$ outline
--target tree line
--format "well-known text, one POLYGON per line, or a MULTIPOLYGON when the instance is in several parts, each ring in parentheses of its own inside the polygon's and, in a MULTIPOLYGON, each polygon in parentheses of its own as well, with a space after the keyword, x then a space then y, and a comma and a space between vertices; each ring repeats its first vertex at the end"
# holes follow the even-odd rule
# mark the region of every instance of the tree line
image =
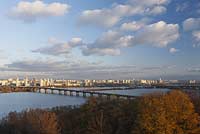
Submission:
POLYGON ((195 92, 184 92, 176 90, 166 93, 156 93, 148 95, 145 95, 136 99, 127 101, 128 100, 115 100, 109 101, 101 99, 101 100, 94 98, 90 98, 84 105, 78 106, 58 107, 50 109, 40 110, 42 109, 32 109, 26 110, 22 112, 12 112, 7 116, 2 119, 0 123, 0 133, 5 134, 200 134, 200 95, 195 92))

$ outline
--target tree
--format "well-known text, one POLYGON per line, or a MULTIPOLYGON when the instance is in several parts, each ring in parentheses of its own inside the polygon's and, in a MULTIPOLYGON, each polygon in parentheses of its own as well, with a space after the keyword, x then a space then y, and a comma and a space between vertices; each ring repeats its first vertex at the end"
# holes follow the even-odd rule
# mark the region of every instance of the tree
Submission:
POLYGON ((14 113, 16 112, 11 113, 4 119, 3 124, 7 124, 5 125, 9 128, 11 128, 7 130, 7 133, 12 134, 59 134, 59 130, 57 122, 56 115, 53 113, 45 110, 41 110, 37 109, 36 110, 32 110, 26 111, 19 113, 14 113))
POLYGON ((91 134, 104 134, 106 133, 105 129, 106 125, 104 116, 103 111, 98 112, 100 113, 96 113, 96 116, 91 119, 88 124, 88 133, 91 134))
POLYGON ((200 120, 199 115, 195 112, 194 107, 192 103, 187 95, 180 91, 172 91, 166 94, 162 93, 161 93, 149 95, 142 97, 139 106, 139 111, 138 120, 138 128, 134 129, 133 134, 139 133, 142 134, 198 134, 200 133, 199 122, 200 124, 199 118, 200 120))
POLYGON ((186 92, 186 93, 190 98, 195 107, 196 112, 200 115, 200 91, 198 90, 189 90, 187 91, 186 92))
POLYGON ((34 134, 34 133, 33 129, 34 131, 35 129, 36 133, 43 134, 58 134, 59 132, 56 116, 54 113, 43 110, 31 110, 25 113, 25 118, 27 118, 27 123, 31 126, 30 133, 34 134))

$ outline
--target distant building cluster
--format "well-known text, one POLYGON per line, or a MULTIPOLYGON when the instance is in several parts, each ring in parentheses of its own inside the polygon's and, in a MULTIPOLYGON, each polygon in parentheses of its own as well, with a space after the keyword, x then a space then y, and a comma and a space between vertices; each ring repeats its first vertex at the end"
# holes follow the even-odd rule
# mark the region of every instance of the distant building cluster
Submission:
POLYGON ((23 86, 27 87, 31 86, 50 87, 93 87, 100 86, 98 87, 113 86, 125 86, 144 85, 148 85, 167 84, 195 84, 200 83, 200 81, 192 80, 183 81, 177 80, 161 80, 163 79, 157 80, 111 80, 113 79, 105 80, 67 80, 61 79, 63 80, 55 79, 34 79, 36 78, 30 79, 26 78, 22 79, 16 78, 12 78, 10 79, 6 79, 0 80, 0 86, 14 86, 18 87, 23 86))
POLYGON ((29 86, 33 86, 50 87, 85 87, 102 86, 112 86, 110 85, 122 86, 131 85, 133 82, 133 80, 67 80, 49 79, 34 79, 36 78, 30 79, 27 78, 23 79, 16 78, 14 79, 8 79, 0 80, 0 85, 3 86, 18 86, 16 87, 23 86, 27 87, 29 86))

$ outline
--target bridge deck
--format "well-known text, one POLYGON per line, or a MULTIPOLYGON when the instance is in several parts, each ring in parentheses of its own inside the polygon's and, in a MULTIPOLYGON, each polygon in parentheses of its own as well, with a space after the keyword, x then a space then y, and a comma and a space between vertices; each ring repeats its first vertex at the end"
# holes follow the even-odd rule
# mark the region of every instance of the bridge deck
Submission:
POLYGON ((93 96, 97 95, 100 96, 115 96, 121 98, 136 98, 136 96, 127 95, 117 94, 110 93, 98 92, 91 91, 77 90, 66 89, 60 88, 38 88, 40 89, 49 90, 63 92, 67 92, 68 91, 69 92, 76 93, 80 94, 79 93, 85 94, 89 94, 93 96))

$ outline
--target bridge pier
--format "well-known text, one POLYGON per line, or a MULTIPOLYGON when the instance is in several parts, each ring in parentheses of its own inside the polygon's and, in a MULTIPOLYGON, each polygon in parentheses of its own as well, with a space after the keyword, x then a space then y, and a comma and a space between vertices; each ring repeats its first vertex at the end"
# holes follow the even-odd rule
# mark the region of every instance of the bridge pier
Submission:
POLYGON ((83 92, 83 97, 86 98, 86 94, 87 93, 83 92))
POLYGON ((70 91, 70 96, 73 96, 73 91, 70 91))
POLYGON ((34 89, 33 92, 37 92, 35 93, 39 92, 40 89, 34 89))
POLYGON ((79 94, 79 91, 76 91, 76 95, 78 98, 79 94))
POLYGON ((62 92, 62 90, 57 91, 59 92, 59 95, 63 95, 62 92))
POLYGON ((47 89, 47 92, 50 94, 54 94, 54 92, 52 91, 55 91, 51 89, 47 89))
POLYGON ((67 96, 71 96, 70 91, 66 91, 67 96))
POLYGON ((64 95, 67 96, 68 95, 66 90, 65 92, 64 90, 64 95))
POLYGON ((90 95, 92 98, 94 95, 94 93, 91 92, 90 95))

